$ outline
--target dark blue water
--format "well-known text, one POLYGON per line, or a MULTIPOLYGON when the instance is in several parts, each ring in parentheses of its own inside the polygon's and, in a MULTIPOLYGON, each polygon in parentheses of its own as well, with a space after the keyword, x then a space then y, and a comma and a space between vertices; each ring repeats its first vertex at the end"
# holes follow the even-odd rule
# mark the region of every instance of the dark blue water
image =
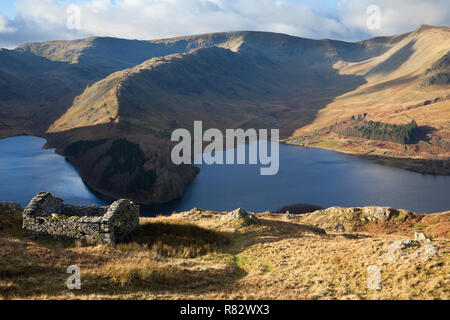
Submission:
MULTIPOLYGON (((256 212, 276 209, 285 205, 297 203, 308 203, 326 207, 333 206, 357 206, 376 205, 407 209, 425 213, 445 211, 450 209, 450 176, 437 176, 420 174, 400 169, 379 165, 371 161, 320 149, 308 149, 292 146, 280 145, 280 169, 277 176, 260 176, 260 166, 244 165, 200 165, 201 171, 197 178, 190 184, 184 197, 179 201, 155 208, 144 208, 143 215, 160 214, 189 210, 195 207, 216 210, 230 210, 240 207, 256 212)), ((0 140, 0 201, 12 201, 25 205, 38 191, 49 191, 73 204, 104 204, 104 202, 93 195, 83 183, 73 166, 52 151, 41 149, 46 140, 32 137, 16 137, 0 140)))
MULTIPOLYGON (((256 212, 275 210, 285 205, 300 203, 314 204, 325 207, 336 206, 352 207, 373 205, 407 209, 422 213, 442 212, 450 209, 450 176, 425 175, 377 164, 373 161, 362 159, 328 150, 307 148, 285 145, 280 145, 280 172, 274 176, 260 176, 260 166, 242 165, 225 166, 221 165, 200 165, 201 172, 188 188, 183 199, 161 209, 167 212, 178 212, 196 207, 224 211, 242 208, 256 212)), ((249 148, 256 148, 255 142, 249 148)))
POLYGON ((11 201, 26 206, 33 197, 40 191, 49 191, 54 195, 65 200, 66 203, 80 205, 94 204, 101 205, 107 204, 98 198, 86 187, 75 168, 62 157, 58 155, 52 150, 48 150, 42 149, 46 141, 42 138, 19 136, 0 140, 0 201, 11 201))

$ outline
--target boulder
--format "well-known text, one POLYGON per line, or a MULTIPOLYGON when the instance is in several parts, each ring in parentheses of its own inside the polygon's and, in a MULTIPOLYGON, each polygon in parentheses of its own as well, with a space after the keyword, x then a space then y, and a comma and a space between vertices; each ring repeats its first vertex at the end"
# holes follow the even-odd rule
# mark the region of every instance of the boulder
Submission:
POLYGON ((425 241, 429 240, 424 233, 421 233, 415 232, 415 241, 425 241))
POLYGON ((381 270, 378 266, 372 265, 367 268, 367 289, 370 290, 374 290, 379 291, 382 289, 381 282, 381 270))
POLYGON ((405 241, 398 241, 391 244, 388 250, 388 254, 390 253, 394 253, 399 251, 403 251, 409 248, 415 247, 419 247, 420 245, 417 241, 411 240, 407 240, 405 241))
POLYGON ((230 221, 238 219, 241 219, 248 223, 258 223, 260 222, 258 218, 251 214, 241 208, 240 208, 233 211, 229 214, 223 217, 222 216, 222 220, 226 220, 230 221))
POLYGON ((391 220, 392 217, 398 213, 398 211, 392 208, 388 207, 364 207, 366 208, 362 208, 362 212, 365 217, 372 218, 368 220, 381 221, 387 221, 391 220))
POLYGON ((439 252, 440 249, 441 248, 435 245, 427 244, 424 247, 424 255, 427 257, 437 256, 439 252))
POLYGON ((336 223, 335 230, 335 231, 340 232, 345 232, 345 228, 342 224, 338 223, 337 225, 336 223))
POLYGON ((288 210, 283 217, 284 220, 290 220, 295 218, 296 217, 293 213, 292 215, 288 210))
POLYGON ((381 258, 388 260, 390 262, 396 261, 397 259, 401 257, 405 257, 408 255, 405 251, 410 248, 416 248, 420 247, 420 243, 416 241, 412 240, 408 240, 404 241, 398 241, 391 244, 386 253, 381 256, 381 258))

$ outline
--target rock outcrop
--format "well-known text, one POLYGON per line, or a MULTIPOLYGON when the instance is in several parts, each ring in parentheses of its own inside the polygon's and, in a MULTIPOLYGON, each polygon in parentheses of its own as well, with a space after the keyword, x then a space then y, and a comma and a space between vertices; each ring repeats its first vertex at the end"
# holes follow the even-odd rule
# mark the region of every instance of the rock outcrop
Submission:
POLYGON ((415 232, 414 238, 415 236, 415 241, 430 241, 430 239, 426 237, 427 236, 423 233, 415 232))
POLYGON ((288 210, 284 215, 284 217, 283 215, 284 220, 288 220, 295 219, 295 215, 290 213, 288 210))
POLYGON ((229 214, 225 216, 222 217, 222 220, 227 221, 242 220, 247 223, 253 224, 258 223, 260 222, 258 218, 255 216, 244 210, 240 208, 233 211, 229 214))
POLYGON ((34 239, 43 237, 56 240, 69 241, 80 240, 92 244, 106 244, 114 246, 118 242, 122 241, 139 226, 139 206, 128 200, 118 200, 108 207, 88 206, 80 206, 66 205, 62 199, 54 197, 49 192, 42 192, 35 196, 23 212, 23 237, 34 239))
POLYGON ((316 211, 312 213, 301 216, 302 221, 317 225, 328 230, 332 230, 342 232, 346 230, 349 231, 353 230, 358 227, 365 225, 370 222, 375 222, 386 223, 394 221, 402 221, 414 218, 415 214, 409 211, 401 209, 395 209, 388 207, 360 207, 352 208, 332 207, 330 208, 316 211))
POLYGON ((435 245, 429 244, 424 244, 416 240, 406 240, 402 241, 398 241, 391 244, 388 249, 387 252, 382 255, 381 258, 389 262, 393 262, 403 258, 407 260, 411 260, 419 258, 432 258, 438 255, 440 247, 435 245))

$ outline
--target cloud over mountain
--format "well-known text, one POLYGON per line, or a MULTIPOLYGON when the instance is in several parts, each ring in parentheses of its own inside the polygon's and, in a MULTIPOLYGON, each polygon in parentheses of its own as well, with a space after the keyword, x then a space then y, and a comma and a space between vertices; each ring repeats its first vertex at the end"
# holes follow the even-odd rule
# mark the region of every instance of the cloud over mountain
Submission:
POLYGON ((450 19, 450 11, 447 0, 431 0, 426 2, 417 0, 400 0, 396 1, 380 0, 303 1, 297 0, 117 0, 113 1, 107 0, 60 1, 54 0, 15 0, 16 12, 14 19, 8 19, 0 13, 0 47, 13 47, 24 42, 57 39, 69 39, 80 38, 92 35, 139 39, 151 39, 191 34, 237 30, 247 30, 270 31, 311 38, 335 38, 345 40, 357 40, 377 35, 388 35, 410 31, 420 24, 449 25, 450 19), (368 30, 366 21, 368 17, 367 8, 371 5, 378 5, 381 10, 381 28, 377 30, 368 30), (75 4, 80 11, 80 29, 68 29, 68 20, 72 22, 78 10, 72 10, 75 4))

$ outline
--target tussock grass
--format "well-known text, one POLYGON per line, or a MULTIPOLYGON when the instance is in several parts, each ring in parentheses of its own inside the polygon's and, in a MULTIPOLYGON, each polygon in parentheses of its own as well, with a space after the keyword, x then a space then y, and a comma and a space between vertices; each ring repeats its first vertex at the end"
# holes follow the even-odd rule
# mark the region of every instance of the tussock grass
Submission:
POLYGON ((193 258, 202 255, 215 252, 216 248, 227 244, 230 240, 226 234, 200 227, 194 224, 181 220, 171 220, 170 223, 164 222, 161 218, 154 221, 147 219, 141 224, 139 228, 130 238, 127 242, 119 245, 118 250, 125 251, 147 249, 158 255, 169 257, 193 258))
POLYGON ((0 213, 0 234, 4 234, 13 236, 17 237, 21 236, 22 232, 22 218, 21 214, 17 212, 12 212, 6 211, 0 213))
POLYGON ((158 262, 153 259, 150 259, 144 256, 130 255, 121 258, 118 260, 114 260, 103 266, 101 270, 104 275, 115 283, 119 283, 122 287, 126 285, 131 286, 141 286, 171 282, 176 279, 176 271, 173 266, 158 262))
POLYGON ((0 298, 53 299, 277 299, 449 299, 450 243, 443 228, 447 228, 448 213, 427 216, 418 222, 424 230, 432 230, 436 236, 431 244, 441 247, 438 255, 427 257, 416 257, 416 253, 423 249, 425 242, 417 248, 407 249, 404 255, 392 261, 384 259, 383 255, 393 242, 412 238, 405 230, 409 230, 411 220, 403 217, 389 223, 404 231, 389 235, 391 226, 379 226, 375 234, 368 229, 341 234, 330 231, 326 233, 300 218, 285 221, 282 214, 257 215, 261 223, 254 225, 230 225, 221 220, 224 214, 198 210, 170 217, 143 218, 139 229, 128 240, 114 248, 106 246, 85 246, 81 244, 69 246, 23 240, 13 235, 0 234, 0 298), (69 265, 78 265, 81 269, 82 290, 68 291, 65 282, 68 276, 65 271, 69 265), (382 276, 382 289, 378 291, 367 290, 367 268, 373 265, 379 266, 382 276))

